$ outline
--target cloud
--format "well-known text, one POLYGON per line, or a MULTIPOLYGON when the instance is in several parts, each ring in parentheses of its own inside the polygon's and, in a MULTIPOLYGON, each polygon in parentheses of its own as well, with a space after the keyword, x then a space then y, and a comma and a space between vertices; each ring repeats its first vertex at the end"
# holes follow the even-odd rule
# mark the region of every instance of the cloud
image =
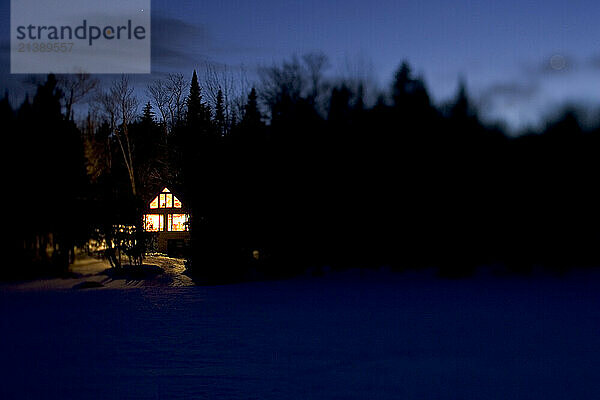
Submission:
POLYGON ((153 15, 151 20, 152 40, 160 45, 168 47, 178 45, 194 43, 199 45, 208 46, 212 39, 208 32, 207 28, 201 24, 193 24, 177 18, 153 15))
POLYGON ((153 15, 151 23, 151 32, 152 30, 151 42, 153 69, 157 70, 186 69, 199 63, 205 62, 208 58, 207 54, 209 50, 212 39, 205 26, 198 24, 192 24, 180 19, 155 15, 153 15))
POLYGON ((191 22, 177 18, 153 15, 152 20, 152 49, 153 71, 176 70, 189 69, 193 67, 207 63, 217 63, 217 58, 232 56, 249 55, 255 56, 259 54, 268 55, 276 55, 281 53, 277 49, 247 45, 243 43, 231 43, 215 38, 204 24, 191 22))

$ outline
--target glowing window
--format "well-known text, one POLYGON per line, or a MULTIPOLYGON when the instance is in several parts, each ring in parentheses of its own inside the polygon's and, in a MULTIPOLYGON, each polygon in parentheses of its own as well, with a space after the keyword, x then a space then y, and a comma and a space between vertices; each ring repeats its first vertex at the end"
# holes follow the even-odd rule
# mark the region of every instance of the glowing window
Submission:
POLYGON ((177 232, 180 231, 188 231, 188 214, 168 214, 168 230, 177 232))
POLYGON ((158 196, 154 198, 150 204, 150 209, 165 208, 182 208, 182 204, 180 200, 173 195, 167 188, 164 188, 162 192, 158 196))
POLYGON ((171 194, 167 194, 161 193, 159 196, 159 208, 172 208, 173 206, 173 195, 171 194))
POLYGON ((173 196, 173 204, 174 208, 182 208, 182 205, 180 201, 177 197, 173 196))
POLYGON ((156 214, 145 214, 144 217, 144 230, 150 232, 155 232, 162 231, 164 227, 164 215, 156 214))

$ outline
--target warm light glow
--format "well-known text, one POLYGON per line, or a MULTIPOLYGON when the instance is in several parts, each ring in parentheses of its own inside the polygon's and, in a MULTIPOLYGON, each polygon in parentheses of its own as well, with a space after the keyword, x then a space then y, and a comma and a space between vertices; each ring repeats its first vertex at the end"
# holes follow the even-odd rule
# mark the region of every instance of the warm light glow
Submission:
POLYGON ((174 208, 182 208, 182 205, 180 201, 177 197, 173 196, 173 200, 174 208))
POLYGON ((161 193, 159 196, 160 200, 159 201, 159 208, 172 208, 173 206, 173 195, 171 194, 167 194, 161 193))
POLYGON ((164 188, 162 192, 158 196, 154 198, 150 204, 150 209, 165 208, 182 208, 182 204, 180 200, 170 193, 169 189, 164 188))
POLYGON ((144 230, 150 232, 155 232, 162 231, 164 227, 164 215, 156 214, 145 214, 144 217, 144 230))
POLYGON ((177 232, 180 231, 188 231, 188 224, 187 226, 188 219, 188 214, 168 214, 168 230, 177 232))

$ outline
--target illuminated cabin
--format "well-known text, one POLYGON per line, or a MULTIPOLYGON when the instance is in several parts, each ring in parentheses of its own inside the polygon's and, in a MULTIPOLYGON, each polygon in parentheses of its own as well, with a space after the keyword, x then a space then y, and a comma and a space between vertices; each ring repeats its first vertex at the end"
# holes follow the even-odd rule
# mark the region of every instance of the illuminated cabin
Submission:
POLYGON ((166 186, 160 193, 149 202, 147 211, 143 217, 144 230, 147 232, 155 232, 157 237, 156 244, 156 251, 173 255, 182 255, 184 251, 189 245, 190 238, 189 227, 189 214, 179 198, 172 193, 166 186))

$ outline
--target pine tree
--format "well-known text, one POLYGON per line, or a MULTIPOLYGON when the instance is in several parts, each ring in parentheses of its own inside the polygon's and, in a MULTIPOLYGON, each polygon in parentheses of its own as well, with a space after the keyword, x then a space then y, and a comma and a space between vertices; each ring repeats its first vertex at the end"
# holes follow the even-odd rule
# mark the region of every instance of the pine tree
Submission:
POLYGON ((193 130, 199 130, 203 133, 207 133, 210 125, 210 109, 206 104, 202 102, 202 98, 201 89, 199 85, 196 71, 194 70, 189 93, 187 100, 187 126, 193 130))
POLYGON ((358 85, 355 101, 354 103, 354 107, 353 107, 355 111, 360 112, 364 111, 365 107, 364 100, 365 93, 364 92, 364 86, 362 82, 358 85))
POLYGON ((223 94, 220 88, 217 95, 217 100, 215 110, 215 127, 217 131, 218 136, 224 136, 226 132, 226 128, 225 113, 224 107, 223 94))
POLYGON ((55 74, 49 74, 45 83, 38 85, 37 91, 33 99, 32 106, 35 112, 44 118, 47 118, 53 121, 64 118, 61 111, 62 106, 60 101, 63 96, 62 92, 58 86, 57 80, 55 74))
POLYGON ((255 88, 252 89, 248 96, 248 100, 244 110, 244 115, 242 119, 242 124, 249 127, 260 127, 263 125, 262 121, 262 117, 260 112, 258 108, 257 94, 255 88))
POLYGON ((467 119, 475 116, 475 113, 470 103, 467 92, 466 85, 465 81, 461 78, 455 99, 450 112, 451 117, 455 119, 467 119))
POLYGON ((328 116, 328 120, 333 123, 338 124, 345 125, 350 123, 350 119, 351 107, 350 102, 352 94, 346 85, 342 85, 340 88, 333 88, 330 99, 330 104, 328 116))
POLYGON ((198 124, 200 117, 202 105, 201 102, 202 99, 196 71, 194 69, 190 87, 189 94, 187 100, 187 125, 190 127, 198 124))
MULTIPOLYGON (((81 197, 87 183, 81 133, 72 121, 65 120, 61 110, 62 91, 58 88, 56 77, 50 73, 45 82, 38 85, 31 106, 27 99, 19 111, 18 121, 20 146, 22 153, 20 174, 21 186, 14 188, 24 198, 24 206, 30 211, 22 225, 29 227, 30 232, 38 232, 46 238, 53 237, 54 251, 52 258, 56 265, 66 268, 73 255, 74 239, 86 229, 85 217, 75 211, 82 205, 81 197), (43 196, 49 197, 45 200, 43 207, 35 207, 35 200, 43 196), (45 196, 51 192, 53 196, 45 196)), ((45 253, 46 245, 41 252, 45 253)))
POLYGON ((236 142, 245 145, 263 143, 265 139, 265 125, 262 120, 262 116, 259 110, 256 90, 253 87, 250 93, 249 93, 247 102, 243 109, 243 113, 240 120, 234 127, 232 125, 232 136, 236 142))
POLYGON ((408 102, 408 98, 412 92, 414 80, 413 81, 411 69, 407 62, 403 62, 400 67, 396 73, 392 89, 392 97, 395 107, 403 109, 407 106, 408 102))
POLYGON ((6 91, 5 94, 4 98, 0 101, 0 120, 3 124, 7 124, 11 123, 14 117, 14 113, 9 101, 8 95, 8 91, 6 91))
POLYGON ((146 125, 150 125, 154 123, 154 118, 155 114, 154 113, 151 105, 149 101, 144 107, 142 116, 141 120, 142 124, 146 125))

